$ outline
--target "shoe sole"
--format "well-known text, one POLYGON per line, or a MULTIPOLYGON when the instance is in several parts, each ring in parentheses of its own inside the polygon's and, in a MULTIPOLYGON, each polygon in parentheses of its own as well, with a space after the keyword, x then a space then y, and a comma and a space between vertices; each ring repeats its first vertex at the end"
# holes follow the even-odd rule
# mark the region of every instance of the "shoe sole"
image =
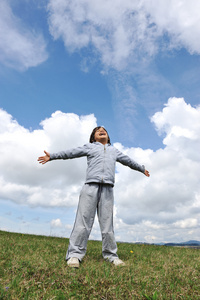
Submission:
POLYGON ((79 264, 73 263, 74 264, 70 263, 72 264, 68 264, 69 267, 74 268, 79 268, 79 264))

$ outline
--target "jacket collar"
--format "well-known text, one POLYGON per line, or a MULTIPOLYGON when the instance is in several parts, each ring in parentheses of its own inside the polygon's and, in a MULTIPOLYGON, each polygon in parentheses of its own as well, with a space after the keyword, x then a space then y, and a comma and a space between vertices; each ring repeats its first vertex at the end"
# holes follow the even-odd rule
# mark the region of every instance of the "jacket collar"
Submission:
POLYGON ((109 144, 107 144, 103 145, 102 143, 98 142, 94 142, 94 144, 99 145, 106 146, 107 147, 111 145, 109 144))

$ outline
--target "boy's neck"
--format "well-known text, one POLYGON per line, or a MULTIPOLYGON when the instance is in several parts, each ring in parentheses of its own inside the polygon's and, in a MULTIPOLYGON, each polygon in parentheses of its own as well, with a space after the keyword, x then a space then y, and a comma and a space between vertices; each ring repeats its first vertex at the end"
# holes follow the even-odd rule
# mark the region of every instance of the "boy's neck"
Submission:
POLYGON ((107 140, 105 141, 95 141, 100 143, 102 144, 105 145, 108 143, 107 140))

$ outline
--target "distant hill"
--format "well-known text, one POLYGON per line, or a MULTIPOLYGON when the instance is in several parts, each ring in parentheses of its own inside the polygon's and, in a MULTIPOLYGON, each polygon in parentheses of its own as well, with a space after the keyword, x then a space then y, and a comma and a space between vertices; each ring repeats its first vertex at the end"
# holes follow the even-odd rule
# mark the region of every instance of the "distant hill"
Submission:
MULTIPOLYGON (((182 247, 186 246, 195 247, 200 247, 200 241, 192 240, 188 241, 179 243, 175 243, 171 242, 167 243, 155 243, 155 245, 164 246, 184 246, 182 247)), ((144 244, 148 245, 149 243, 149 245, 152 243, 141 242, 137 242, 134 244, 144 244)))
POLYGON ((190 240, 190 241, 183 243, 185 244, 189 244, 187 245, 194 244, 200 245, 200 242, 195 240, 190 240))
POLYGON ((166 243, 163 245, 168 246, 192 246, 190 247, 195 246, 199 246, 200 248, 200 242, 195 240, 190 240, 190 241, 179 243, 166 243))

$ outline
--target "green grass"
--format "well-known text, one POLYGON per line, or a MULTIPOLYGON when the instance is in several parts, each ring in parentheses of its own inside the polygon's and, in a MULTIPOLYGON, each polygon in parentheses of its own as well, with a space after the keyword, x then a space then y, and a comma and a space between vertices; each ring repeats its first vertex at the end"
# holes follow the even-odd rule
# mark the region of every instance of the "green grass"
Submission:
POLYGON ((122 243, 118 243, 118 256, 126 262, 126 267, 115 267, 110 263, 102 259, 101 250, 101 242, 93 241, 89 241, 87 253, 79 269, 72 269, 67 267, 65 260, 65 256, 68 244, 68 239, 52 237, 38 236, 4 232, 0 230, 0 299, 60 299, 102 299, 100 300, 112 299, 200 299, 200 250, 195 249, 148 245, 141 245, 122 243))

